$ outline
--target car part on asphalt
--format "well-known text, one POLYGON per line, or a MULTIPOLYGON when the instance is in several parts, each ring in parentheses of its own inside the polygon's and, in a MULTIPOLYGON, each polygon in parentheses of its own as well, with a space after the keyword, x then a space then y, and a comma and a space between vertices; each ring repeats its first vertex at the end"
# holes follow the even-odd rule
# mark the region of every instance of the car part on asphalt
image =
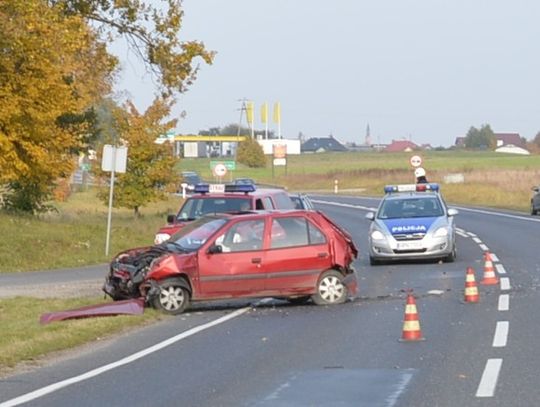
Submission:
POLYGON ((121 315, 139 315, 144 313, 144 298, 135 298, 126 300, 87 306, 76 309, 46 313, 40 316, 40 324, 47 324, 54 321, 59 321, 69 319, 75 319, 93 317, 97 317, 121 315))

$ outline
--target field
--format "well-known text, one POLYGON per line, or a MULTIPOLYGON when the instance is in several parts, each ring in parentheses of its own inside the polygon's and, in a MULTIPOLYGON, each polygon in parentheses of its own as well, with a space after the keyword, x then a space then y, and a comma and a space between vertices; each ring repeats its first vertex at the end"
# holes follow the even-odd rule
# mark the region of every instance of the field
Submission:
MULTIPOLYGON (((445 151, 432 151, 421 153, 429 181, 441 183, 442 192, 448 203, 477 205, 528 211, 532 186, 540 184, 540 155, 522 156, 489 152, 445 151), (445 184, 445 177, 453 174, 462 174, 465 182, 461 184, 445 184)), ((244 177, 249 176, 261 182, 282 185, 293 191, 333 191, 335 180, 338 180, 338 192, 372 195, 381 195, 385 184, 414 182, 413 170, 409 163, 412 153, 327 153, 295 156, 288 156, 288 167, 276 167, 273 176, 270 161, 266 168, 253 170, 240 168, 225 178, 244 177)), ((200 159, 183 159, 180 165, 183 170, 196 170, 206 179, 213 180, 209 164, 210 160, 200 159)))

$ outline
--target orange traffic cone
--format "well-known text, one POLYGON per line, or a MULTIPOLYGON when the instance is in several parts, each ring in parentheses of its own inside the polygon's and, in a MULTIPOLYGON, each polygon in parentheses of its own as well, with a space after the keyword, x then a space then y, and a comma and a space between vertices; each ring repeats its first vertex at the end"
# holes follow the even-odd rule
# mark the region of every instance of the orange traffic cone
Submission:
POLYGON ((400 341, 420 341, 425 339, 422 335, 415 299, 411 292, 407 297, 404 319, 402 336, 400 341))
POLYGON ((468 267, 466 273, 465 291, 464 296, 464 301, 467 302, 475 303, 479 302, 479 294, 478 289, 476 284, 474 271, 472 267, 468 267))
POLYGON ((480 283, 484 285, 493 285, 498 284, 499 281, 495 273, 490 253, 485 251, 484 255, 484 259, 485 263, 484 268, 484 275, 483 279, 480 283))

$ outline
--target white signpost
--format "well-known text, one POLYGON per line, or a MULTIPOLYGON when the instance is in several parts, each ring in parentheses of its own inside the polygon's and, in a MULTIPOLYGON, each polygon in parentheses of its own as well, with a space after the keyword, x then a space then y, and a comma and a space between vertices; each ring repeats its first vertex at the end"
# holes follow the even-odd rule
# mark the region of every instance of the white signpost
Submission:
POLYGON ((102 159, 102 170, 111 172, 110 186, 109 203, 108 216, 106 242, 105 253, 107 256, 109 253, 110 231, 111 227, 112 207, 115 172, 122 173, 126 173, 127 155, 127 147, 117 147, 110 145, 104 145, 102 159))

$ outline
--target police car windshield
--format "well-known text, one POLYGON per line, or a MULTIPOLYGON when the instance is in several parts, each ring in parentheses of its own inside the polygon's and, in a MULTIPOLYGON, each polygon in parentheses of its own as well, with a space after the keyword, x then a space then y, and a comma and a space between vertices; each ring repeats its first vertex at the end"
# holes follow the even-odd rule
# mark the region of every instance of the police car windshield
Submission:
POLYGON ((246 211, 251 209, 251 197, 247 196, 231 197, 215 197, 207 196, 202 198, 192 197, 187 200, 181 209, 177 217, 179 221, 183 221, 197 219, 206 214, 213 213, 220 213, 246 211))
POLYGON ((394 198, 384 200, 377 215, 378 219, 414 218, 423 217, 439 217, 445 215, 440 201, 434 197, 410 197, 408 198, 394 198))

